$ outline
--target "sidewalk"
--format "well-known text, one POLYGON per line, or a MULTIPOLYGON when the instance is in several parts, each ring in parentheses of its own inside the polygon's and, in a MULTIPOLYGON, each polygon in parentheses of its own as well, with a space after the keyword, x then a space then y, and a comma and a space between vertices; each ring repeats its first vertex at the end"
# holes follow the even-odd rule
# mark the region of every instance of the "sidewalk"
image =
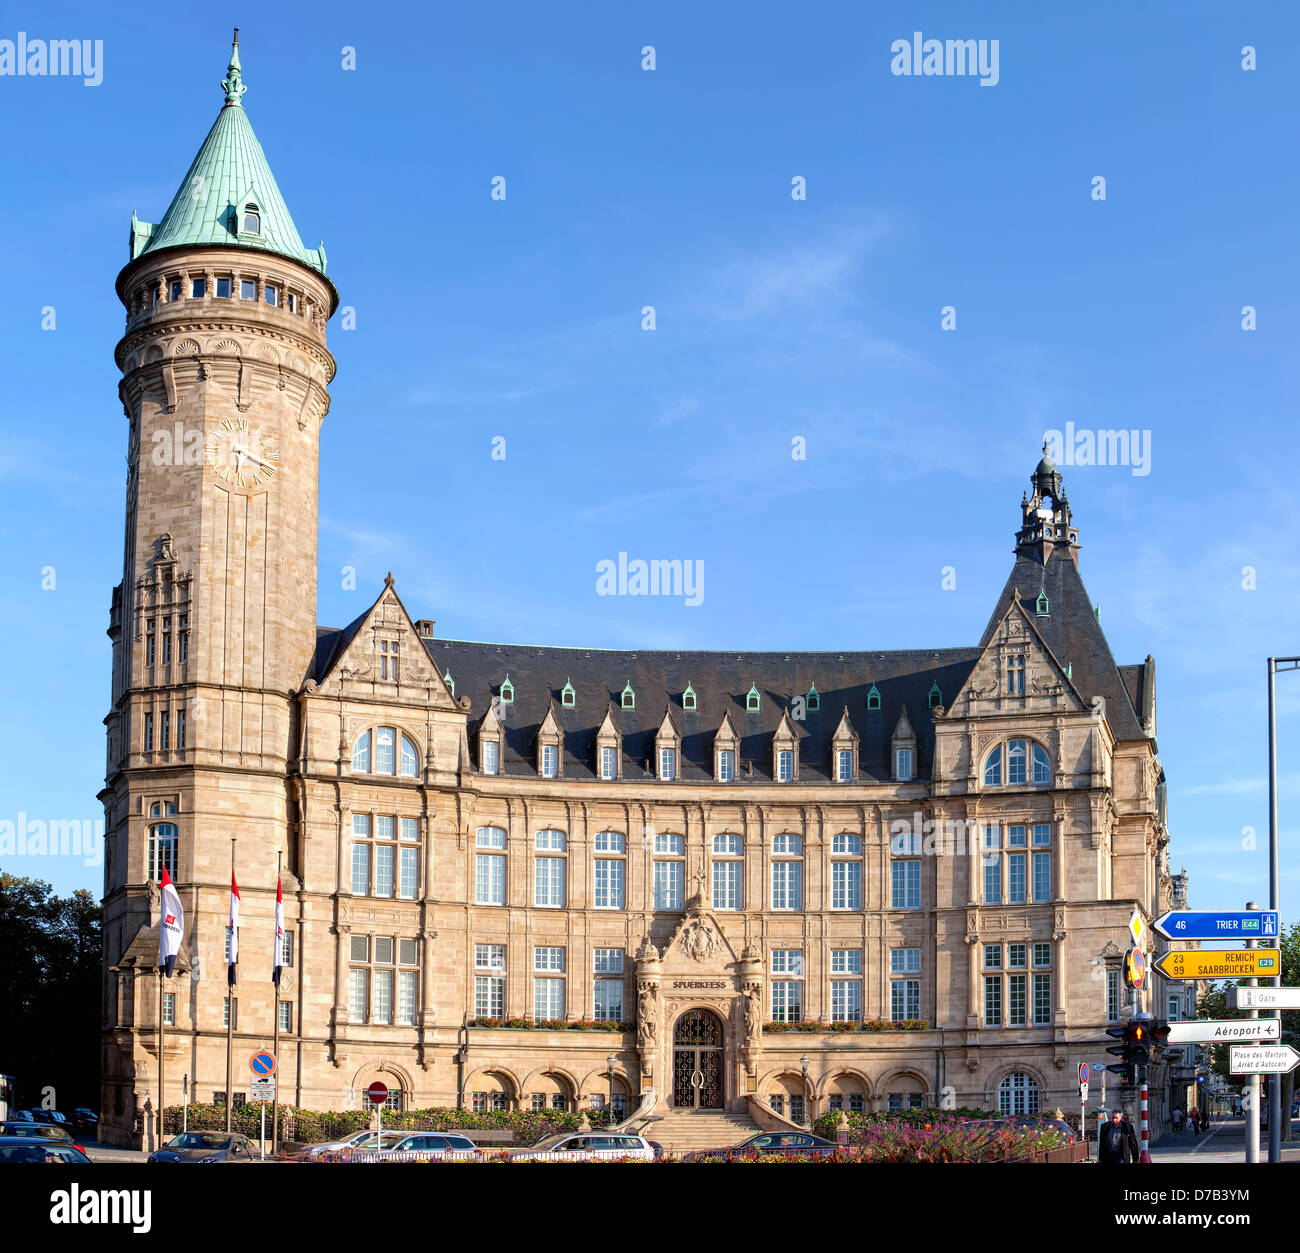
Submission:
MULTIPOLYGON (((1246 1121, 1239 1117, 1215 1117, 1208 1130, 1197 1135, 1187 1130, 1180 1135, 1168 1134, 1149 1146, 1153 1164, 1175 1163, 1212 1164, 1245 1162, 1246 1138, 1246 1121)), ((1291 1126, 1292 1140, 1282 1142, 1282 1162, 1300 1163, 1300 1121, 1293 1120, 1291 1126)), ((1260 1160, 1266 1163, 1268 1140, 1267 1128, 1260 1128, 1260 1160)))

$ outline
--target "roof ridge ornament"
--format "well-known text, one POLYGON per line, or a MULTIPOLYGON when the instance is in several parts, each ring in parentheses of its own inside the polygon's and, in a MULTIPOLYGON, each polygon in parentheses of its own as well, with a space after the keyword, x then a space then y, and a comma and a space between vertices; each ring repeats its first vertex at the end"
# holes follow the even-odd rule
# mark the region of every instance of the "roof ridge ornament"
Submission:
POLYGON ((238 38, 239 28, 235 27, 234 32, 231 58, 227 68, 227 77, 223 79, 221 85, 226 94, 226 104, 242 108, 242 97, 246 90, 245 86, 242 81, 242 70, 238 53, 238 38))

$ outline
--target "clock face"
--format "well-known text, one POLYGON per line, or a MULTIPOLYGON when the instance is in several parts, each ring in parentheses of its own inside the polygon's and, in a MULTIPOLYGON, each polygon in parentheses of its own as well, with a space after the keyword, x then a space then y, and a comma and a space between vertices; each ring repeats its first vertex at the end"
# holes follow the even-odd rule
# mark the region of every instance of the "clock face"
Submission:
POLYGON ((266 484, 278 470, 279 452, 276 440, 263 432, 261 425, 252 425, 243 417, 235 419, 220 419, 210 429, 205 442, 205 458, 217 477, 233 487, 250 488, 266 484))

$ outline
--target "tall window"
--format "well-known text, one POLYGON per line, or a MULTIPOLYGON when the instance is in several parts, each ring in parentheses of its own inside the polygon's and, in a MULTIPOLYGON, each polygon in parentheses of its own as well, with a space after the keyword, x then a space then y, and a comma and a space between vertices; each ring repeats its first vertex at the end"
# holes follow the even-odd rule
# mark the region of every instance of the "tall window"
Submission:
POLYGON ((778 750, 777 755, 777 781, 784 783, 792 782, 794 775, 794 754, 792 750, 778 750))
POLYGON ((654 910, 678 911, 683 908, 684 867, 684 841, 683 836, 669 833, 656 833, 654 837, 653 888, 654 910))
POLYGON ((621 833, 601 832, 595 835, 594 851, 597 855, 594 861, 594 906, 598 908, 621 909, 625 907, 625 838, 621 833))
POLYGON ((831 855, 831 909, 857 910, 862 908, 862 838, 846 832, 832 836, 831 855))
MULTIPOLYGON (((160 882, 163 868, 167 869, 169 875, 175 878, 178 872, 178 826, 169 822, 151 824, 149 829, 147 877, 160 882)), ((169 813, 175 813, 175 804, 168 803, 165 810, 169 813)), ((155 813, 161 813, 163 807, 156 803, 152 808, 155 813)))
POLYGON ((662 747, 659 751, 659 779, 670 781, 676 779, 676 749, 672 747, 662 747))
POLYGON ((186 709, 183 707, 177 711, 177 725, 176 746, 178 750, 186 748, 186 709))
POLYGON ((837 751, 837 762, 836 775, 837 781, 844 782, 853 781, 853 749, 842 749, 837 751))
POLYGON ((482 770, 485 775, 495 775, 499 774, 500 758, 500 743, 494 739, 485 739, 482 743, 482 770))
POLYGON ((1004 1115, 1037 1114, 1039 1110, 1039 1096, 1037 1084, 1030 1076, 1022 1072, 1014 1072, 1001 1080, 998 1091, 999 1112, 1004 1115))
POLYGON ((1002 1026, 1002 980, 1000 975, 986 975, 984 980, 985 986, 985 1027, 1002 1026))
POLYGON ((1052 896, 1051 883, 1051 852, 1034 852, 1032 860, 1033 866, 1033 901, 1038 902, 1045 902, 1050 901, 1052 896))
POLYGON ((537 946, 534 950, 534 1019, 561 1019, 565 1012, 565 981, 562 976, 565 969, 565 951, 563 947, 553 946, 537 946))
POLYGON ((896 780, 902 782, 910 781, 913 776, 913 753, 911 748, 900 748, 895 751, 895 770, 896 780))
POLYGON ((795 910, 802 908, 802 840, 797 834, 781 834, 773 838, 772 885, 772 909, 795 910))
POLYGON ((623 989, 624 949, 594 949, 593 1016, 598 1021, 623 1021, 623 989))
POLYGON ((1023 655, 1007 657, 1006 691, 1008 695, 1025 695, 1025 659, 1023 655))
POLYGON ((891 835, 891 908, 920 908, 921 864, 919 858, 921 851, 921 832, 908 830, 891 835))
POLYGON ((242 229, 244 233, 261 234, 261 222, 260 213, 255 205, 249 204, 244 210, 242 229))
POLYGON ((505 946, 493 944, 475 944, 475 1016, 480 1017, 501 1017, 504 1013, 504 1005, 506 954, 505 946))
POLYGON ((502 829, 493 827, 481 827, 476 830, 476 870, 475 903, 486 905, 505 905, 506 832, 502 829))
POLYGON ((148 711, 144 716, 143 739, 143 748, 145 752, 151 752, 154 748, 154 714, 148 711))
POLYGON ((1106 1016, 1108 1022, 1118 1022, 1121 1016, 1121 972, 1117 969, 1107 969, 1106 976, 1107 987, 1106 1004, 1106 1016))
POLYGON ((717 777, 720 782, 732 782, 735 777, 735 751, 731 749, 719 749, 718 754, 717 777))
POLYGON ((802 1018, 802 993, 803 955, 801 950, 772 950, 771 955, 771 1019, 777 1022, 799 1022, 802 1018))
POLYGON ((602 746, 600 753, 600 776, 602 780, 613 780, 617 778, 617 751, 615 746, 602 746))
POLYGON ((189 636, 188 623, 188 614, 179 614, 177 626, 178 637, 177 641, 178 653, 178 662, 183 665, 188 661, 188 640, 189 636))
POLYGON ((546 744, 541 747, 541 775, 545 778, 557 778, 559 754, 558 746, 554 744, 546 744))
POLYGON ((711 883, 711 893, 712 905, 715 910, 739 910, 743 908, 743 838, 737 834, 721 834, 714 837, 712 842, 711 883))
POLYGON ((860 1020, 862 1011, 862 951, 858 949, 832 949, 831 954, 831 1018, 838 1021, 860 1020))
POLYGON ((900 978, 896 976, 919 975, 921 970, 921 950, 917 948, 900 948, 890 950, 890 971, 891 1019, 897 1021, 920 1018, 920 978, 900 978))
POLYGON ((175 1011, 176 994, 174 993, 164 993, 163 1002, 163 1016, 164 1024, 170 1026, 174 1026, 176 1022, 175 1011))
POLYGON ((540 907, 563 907, 566 902, 566 858, 562 855, 565 851, 565 834, 557 830, 545 830, 535 833, 535 847, 537 854, 534 865, 534 904, 540 907))
POLYGON ((353 772, 369 772, 370 768, 371 746, 371 732, 367 730, 360 735, 354 745, 352 766, 353 772))

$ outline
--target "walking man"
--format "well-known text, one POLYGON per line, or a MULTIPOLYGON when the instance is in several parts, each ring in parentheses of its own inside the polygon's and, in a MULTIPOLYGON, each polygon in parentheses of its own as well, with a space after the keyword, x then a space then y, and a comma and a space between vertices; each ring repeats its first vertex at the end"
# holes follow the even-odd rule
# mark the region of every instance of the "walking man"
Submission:
POLYGON ((1140 1153, 1136 1135, 1132 1126, 1124 1115, 1122 1109, 1116 1107, 1111 1113, 1111 1120, 1100 1128, 1098 1148, 1098 1164, 1132 1164, 1138 1161, 1140 1153))

